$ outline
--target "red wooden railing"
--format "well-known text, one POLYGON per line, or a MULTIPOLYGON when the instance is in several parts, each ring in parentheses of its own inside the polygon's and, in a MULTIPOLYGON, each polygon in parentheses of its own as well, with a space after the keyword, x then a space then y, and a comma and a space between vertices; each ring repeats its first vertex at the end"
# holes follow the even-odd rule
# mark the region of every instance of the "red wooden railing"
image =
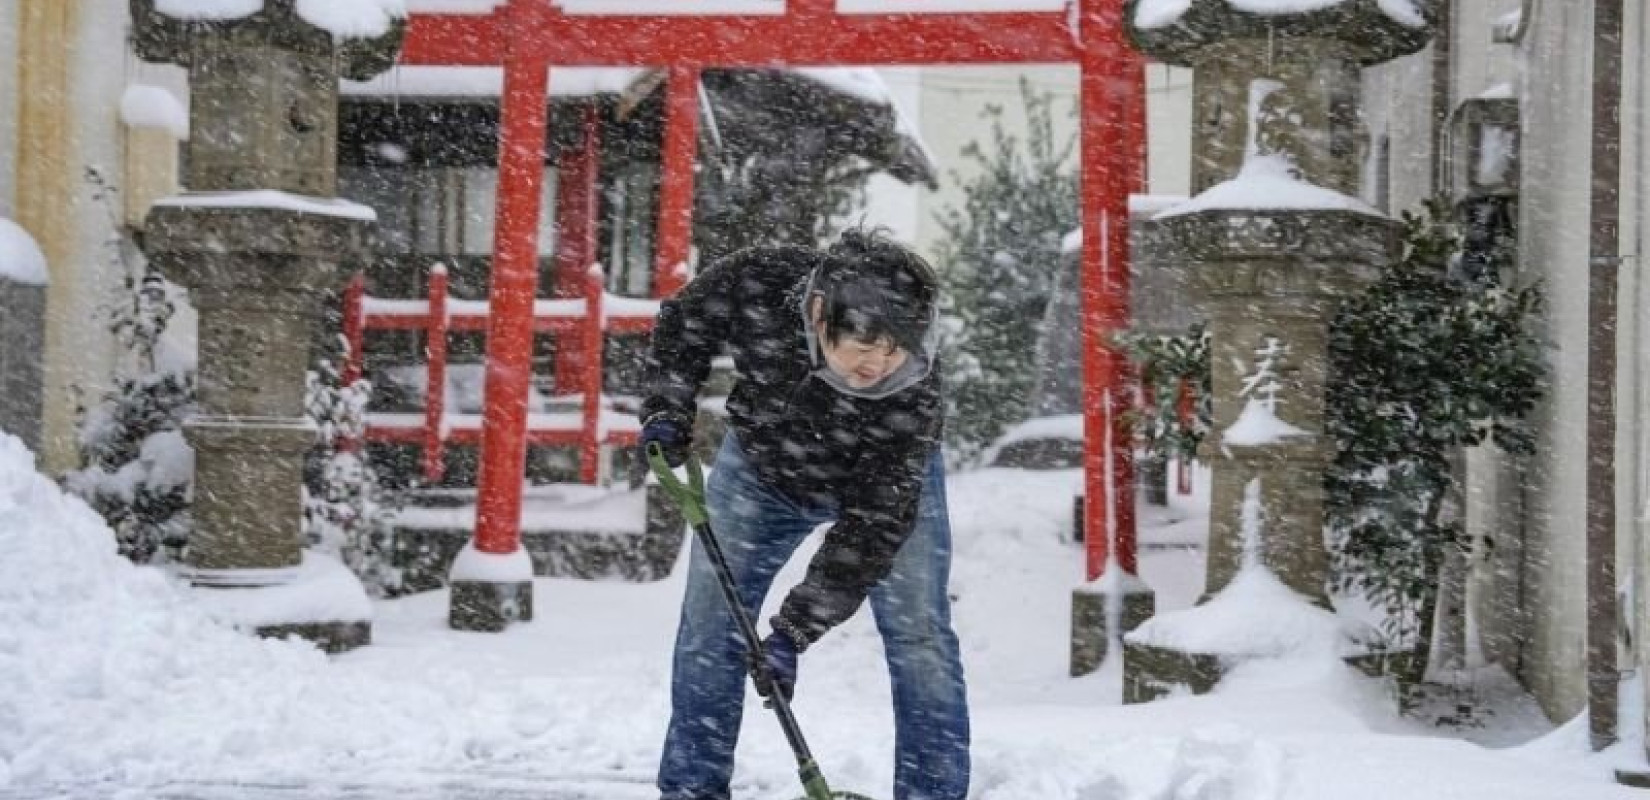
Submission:
MULTIPOLYGON (((447 444, 480 445, 484 421, 480 413, 451 414, 445 407, 448 333, 488 330, 489 303, 449 298, 446 269, 438 264, 430 272, 426 299, 391 299, 366 296, 363 275, 357 274, 345 290, 342 328, 349 348, 342 376, 347 385, 362 377, 365 333, 375 330, 416 330, 425 332, 427 367, 424 414, 368 413, 363 439, 368 442, 421 444, 423 451, 422 468, 426 482, 440 481, 444 470, 444 451, 447 444)), ((577 347, 581 352, 579 375, 569 376, 581 397, 579 412, 530 412, 526 436, 527 444, 578 446, 582 482, 596 483, 601 446, 634 446, 639 430, 633 413, 613 409, 603 393, 603 345, 606 335, 645 333, 652 329, 659 302, 607 294, 601 265, 593 265, 586 271, 582 297, 534 300, 532 331, 559 334, 560 347, 577 347)))

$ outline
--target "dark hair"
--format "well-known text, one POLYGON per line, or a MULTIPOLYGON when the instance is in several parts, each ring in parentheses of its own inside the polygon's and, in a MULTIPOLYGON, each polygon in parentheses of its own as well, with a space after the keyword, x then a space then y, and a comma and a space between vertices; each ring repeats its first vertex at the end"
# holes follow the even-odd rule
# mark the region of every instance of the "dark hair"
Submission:
POLYGON ((846 230, 827 251, 814 284, 814 294, 822 298, 825 338, 834 346, 844 335, 860 341, 873 341, 886 337, 899 347, 918 353, 932 316, 938 286, 933 270, 921 256, 877 231, 846 230))

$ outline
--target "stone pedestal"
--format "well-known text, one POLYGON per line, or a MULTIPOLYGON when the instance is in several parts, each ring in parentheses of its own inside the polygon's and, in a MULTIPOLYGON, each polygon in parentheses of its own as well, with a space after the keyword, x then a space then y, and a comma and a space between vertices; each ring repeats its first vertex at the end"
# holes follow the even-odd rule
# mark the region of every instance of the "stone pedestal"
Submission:
POLYGON ((1196 608, 1151 620, 1125 646, 1125 700, 1138 703, 1178 688, 1207 692, 1234 660, 1274 655, 1306 643, 1287 637, 1245 642, 1244 624, 1265 635, 1265 616, 1246 613, 1254 600, 1277 604, 1313 632, 1311 646, 1347 655, 1357 643, 1332 615, 1327 597, 1328 557, 1324 537, 1323 477, 1335 451, 1323 425, 1329 326, 1343 300, 1362 290, 1398 252, 1398 225, 1356 198, 1364 150, 1358 107, 1361 68, 1421 49, 1430 33, 1426 19, 1397 17, 1373 3, 1344 2, 1309 11, 1247 12, 1219 0, 1193 0, 1169 19, 1158 4, 1142 16, 1140 0, 1131 0, 1125 11, 1134 43, 1157 60, 1194 68, 1194 113, 1201 122, 1193 147, 1193 199, 1158 215, 1143 231, 1151 250, 1185 266, 1191 293, 1210 325, 1213 423, 1202 457, 1213 471, 1206 591, 1196 608))
POLYGON ((494 554, 478 551, 472 542, 455 558, 450 571, 449 624, 452 629, 485 632, 500 632, 513 623, 531 621, 533 617, 533 567, 531 559, 525 548, 519 547, 510 554, 494 554))
POLYGON ((199 413, 184 429, 196 452, 195 525, 184 559, 192 580, 233 623, 273 637, 297 633, 335 652, 370 640, 370 607, 358 580, 336 562, 302 551, 301 488, 304 453, 315 443, 315 432, 304 414, 304 389, 318 317, 326 296, 368 257, 375 216, 370 209, 331 197, 336 187, 337 84, 341 76, 364 80, 394 65, 405 23, 386 17, 382 34, 344 39, 311 23, 292 0, 267 0, 260 13, 229 19, 181 19, 158 11, 153 0, 130 0, 133 48, 144 60, 181 65, 190 71, 191 113, 184 195, 157 200, 146 221, 145 253, 169 279, 188 289, 199 316, 199 413), (318 611, 303 588, 325 587, 328 607, 318 611))

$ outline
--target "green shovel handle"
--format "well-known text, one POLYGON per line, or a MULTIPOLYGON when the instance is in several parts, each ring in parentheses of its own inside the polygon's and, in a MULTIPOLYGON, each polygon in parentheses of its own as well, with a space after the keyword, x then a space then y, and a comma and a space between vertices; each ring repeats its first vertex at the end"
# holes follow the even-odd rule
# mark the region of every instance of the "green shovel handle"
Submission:
POLYGON ((691 455, 685 461, 690 480, 685 485, 665 460, 662 447, 656 442, 649 442, 646 447, 646 456, 652 470, 667 491, 681 508, 686 519, 692 525, 702 525, 710 521, 706 509, 703 471, 697 458, 691 455))

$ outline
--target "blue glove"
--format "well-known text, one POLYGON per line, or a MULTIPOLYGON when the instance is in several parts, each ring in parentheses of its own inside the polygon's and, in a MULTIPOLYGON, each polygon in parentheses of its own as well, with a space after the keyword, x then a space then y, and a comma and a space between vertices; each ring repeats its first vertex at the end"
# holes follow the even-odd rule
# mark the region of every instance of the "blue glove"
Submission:
POLYGON ((671 412, 659 412, 650 416, 644 421, 639 438, 639 443, 645 460, 651 444, 659 445, 666 463, 671 467, 677 467, 685 463, 690 453, 692 440, 692 422, 681 415, 671 412))
POLYGON ((798 651, 794 640, 789 636, 778 632, 770 634, 762 643, 762 657, 766 670, 765 676, 760 672, 753 672, 758 693, 765 697, 771 697, 775 687, 788 702, 793 695, 798 673, 798 651), (763 680, 763 676, 771 681, 771 685, 763 680))

